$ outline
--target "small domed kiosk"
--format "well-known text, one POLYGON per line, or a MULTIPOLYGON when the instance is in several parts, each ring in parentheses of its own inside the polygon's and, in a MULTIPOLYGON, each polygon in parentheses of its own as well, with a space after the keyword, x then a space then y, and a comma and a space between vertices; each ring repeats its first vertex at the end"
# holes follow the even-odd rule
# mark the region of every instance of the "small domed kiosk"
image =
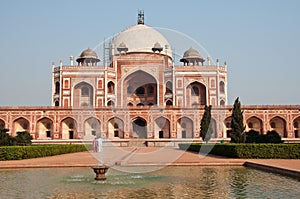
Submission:
POLYGON ((191 48, 186 51, 185 52, 183 56, 184 57, 179 60, 185 64, 183 65, 191 65, 189 64, 195 65, 199 65, 199 63, 200 61, 203 66, 203 63, 205 60, 199 53, 198 51, 192 48, 191 48))
POLYGON ((95 66, 98 64, 96 63, 100 61, 100 60, 97 55, 96 52, 89 48, 85 50, 81 53, 81 55, 75 60, 77 61, 79 66, 95 66))

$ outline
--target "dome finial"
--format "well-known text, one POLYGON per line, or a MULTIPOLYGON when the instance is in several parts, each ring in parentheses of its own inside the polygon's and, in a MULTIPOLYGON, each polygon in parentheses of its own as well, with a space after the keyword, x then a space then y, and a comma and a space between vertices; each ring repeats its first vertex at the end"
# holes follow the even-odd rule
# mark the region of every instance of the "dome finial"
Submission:
POLYGON ((142 11, 140 10, 138 14, 138 24, 140 24, 144 25, 144 11, 142 11))

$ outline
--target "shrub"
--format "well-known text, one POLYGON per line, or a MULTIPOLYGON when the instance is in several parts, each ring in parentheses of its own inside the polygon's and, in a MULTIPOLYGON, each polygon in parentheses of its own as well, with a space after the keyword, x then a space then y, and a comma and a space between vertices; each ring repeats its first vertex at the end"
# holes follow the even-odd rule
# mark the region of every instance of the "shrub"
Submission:
POLYGON ((260 137, 259 132, 258 132, 254 130, 250 130, 249 132, 246 132, 246 143, 260 143, 260 137))
POLYGON ((283 143, 280 136, 277 132, 273 130, 274 131, 268 131, 266 135, 262 135, 257 132, 258 131, 251 130, 248 132, 246 132, 246 143, 283 143))
POLYGON ((196 151, 194 152, 204 151, 208 152, 204 148, 213 149, 209 151, 209 154, 224 156, 234 158, 267 158, 296 159, 300 159, 300 144, 216 144, 212 146, 208 144, 179 144, 180 149, 186 149, 190 151, 196 151))
POLYGON ((16 135, 15 140, 16 144, 15 145, 23 146, 27 146, 32 144, 31 140, 34 138, 27 132, 25 131, 23 132, 17 132, 17 137, 16 135))
POLYGON ((12 138, 7 132, 10 130, 6 129, 0 129, 0 146, 10 146, 15 145, 15 141, 14 138, 12 138))
POLYGON ((12 146, 0 147, 0 160, 16 160, 33 158, 50 156, 63 154, 70 153, 86 151, 87 149, 85 145, 77 144, 72 144, 74 145, 67 144, 69 145, 44 145, 24 146, 12 146))

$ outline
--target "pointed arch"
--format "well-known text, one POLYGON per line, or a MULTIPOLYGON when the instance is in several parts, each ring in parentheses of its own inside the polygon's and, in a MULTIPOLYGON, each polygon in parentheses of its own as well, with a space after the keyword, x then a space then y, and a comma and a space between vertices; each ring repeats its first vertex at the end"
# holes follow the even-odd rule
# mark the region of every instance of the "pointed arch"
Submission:
POLYGON ((114 117, 108 120, 108 128, 107 133, 108 131, 108 137, 111 138, 124 138, 124 124, 123 120, 118 117, 114 117))
POLYGON ((139 69, 132 72, 127 75, 122 81, 122 85, 121 94, 125 100, 121 102, 125 107, 130 100, 133 104, 137 104, 141 103, 146 104, 151 104, 149 103, 156 105, 158 102, 159 94, 158 90, 159 90, 158 82, 156 78, 151 74, 149 74, 149 73, 139 69))
POLYGON ((140 117, 137 117, 132 120, 132 137, 135 138, 147 138, 147 122, 144 118, 140 117))
POLYGON ((193 132, 194 134, 193 130, 194 126, 193 128, 193 121, 188 117, 185 116, 180 118, 177 121, 177 138, 192 138, 194 137, 193 132))
POLYGON ((170 138, 170 121, 166 118, 162 116, 160 117, 155 120, 154 127, 154 138, 170 138))
POLYGON ((224 124, 224 130, 223 135, 226 135, 227 139, 228 138, 231 131, 231 125, 232 117, 230 116, 226 118, 225 117, 224 124))
POLYGON ((186 101, 188 106, 197 105, 206 105, 207 101, 206 90, 206 86, 199 82, 195 81, 191 83, 186 87, 186 101))
POLYGON ((293 120, 293 124, 294 136, 295 138, 299 138, 300 136, 300 116, 298 117, 293 120))
POLYGON ((115 85, 113 81, 109 81, 107 84, 107 93, 110 94, 115 94, 115 85))
POLYGON ((53 123, 52 119, 51 119, 47 117, 43 117, 37 121, 37 132, 36 139, 53 139, 53 123))
POLYGON ((271 128, 270 130, 275 130, 282 138, 286 138, 287 136, 286 127, 286 123, 285 119, 279 116, 276 116, 272 118, 269 123, 271 128))
POLYGON ((73 139, 77 138, 77 121, 73 118, 71 117, 67 117, 62 120, 61 121, 61 133, 60 137, 63 139, 73 139))
POLYGON ((73 99, 73 106, 77 107, 88 106, 93 106, 93 103, 94 89, 92 85, 84 81, 82 81, 74 86, 73 99))
POLYGON ((17 132, 22 132, 26 131, 26 132, 30 133, 30 122, 26 119, 24 117, 20 117, 16 119, 13 122, 13 134, 11 135, 16 136, 17 134, 17 132))
POLYGON ((93 117, 90 117, 84 121, 84 139, 95 139, 93 138, 97 137, 101 136, 101 123, 97 118, 93 117))
POLYGON ((256 116, 252 116, 250 117, 246 120, 246 122, 248 131, 253 130, 259 132, 261 135, 263 132, 263 123, 261 119, 256 116))

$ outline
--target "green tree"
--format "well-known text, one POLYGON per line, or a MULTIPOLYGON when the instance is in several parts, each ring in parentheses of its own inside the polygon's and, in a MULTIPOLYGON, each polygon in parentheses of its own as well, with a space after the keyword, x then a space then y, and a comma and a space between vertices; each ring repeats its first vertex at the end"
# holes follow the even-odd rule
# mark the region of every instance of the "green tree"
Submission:
POLYGON ((212 128, 211 119, 211 110, 212 106, 211 105, 209 106, 205 105, 205 109, 201 122, 200 131, 200 135, 205 142, 207 143, 211 138, 213 130, 212 128))
POLYGON ((7 132, 10 130, 6 129, 0 129, 0 146, 9 146, 14 145, 14 138, 12 138, 7 132))
POLYGON ((241 109, 241 104, 239 100, 239 98, 238 97, 235 101, 234 106, 232 112, 231 128, 232 132, 230 133, 231 141, 231 142, 238 143, 245 143, 246 139, 245 129, 245 125, 243 123, 243 112, 241 109))

